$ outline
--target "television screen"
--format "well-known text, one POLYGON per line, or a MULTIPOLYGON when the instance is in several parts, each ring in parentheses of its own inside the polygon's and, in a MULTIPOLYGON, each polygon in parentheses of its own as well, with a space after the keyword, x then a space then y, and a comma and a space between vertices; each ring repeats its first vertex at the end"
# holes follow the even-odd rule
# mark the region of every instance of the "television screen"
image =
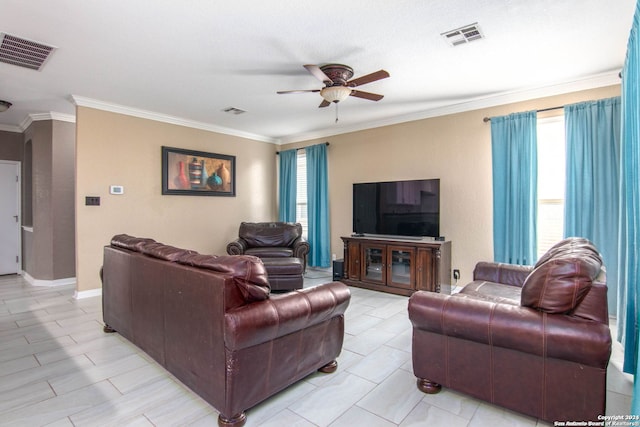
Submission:
POLYGON ((440 236, 439 221, 439 208, 440 202, 439 191, 440 183, 439 179, 416 180, 368 183, 353 183, 353 231, 358 234, 394 235, 399 236, 423 236, 436 237, 440 236))

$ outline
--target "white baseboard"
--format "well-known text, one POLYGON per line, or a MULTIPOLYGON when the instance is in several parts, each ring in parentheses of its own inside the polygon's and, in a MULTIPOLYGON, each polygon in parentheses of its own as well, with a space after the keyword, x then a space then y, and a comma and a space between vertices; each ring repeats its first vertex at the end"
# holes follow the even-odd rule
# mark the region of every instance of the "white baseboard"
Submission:
POLYGON ((69 285, 76 285, 76 277, 67 278, 52 280, 48 280, 36 279, 34 278, 26 272, 23 271, 23 275, 25 280, 32 286, 51 287, 69 285))
MULTIPOLYGON (((29 284, 33 286, 42 287, 52 287, 70 285, 74 285, 78 282, 75 277, 53 280, 43 280, 34 278, 25 271, 21 271, 20 273, 29 284)), ((76 290, 74 293, 74 299, 81 299, 99 296, 103 295, 102 294, 102 288, 92 289, 84 291, 80 291, 76 290)))
POLYGON ((81 299, 99 296, 103 295, 102 294, 102 290, 103 289, 100 288, 96 289, 92 289, 84 291, 78 291, 76 290, 74 294, 74 299, 81 299))

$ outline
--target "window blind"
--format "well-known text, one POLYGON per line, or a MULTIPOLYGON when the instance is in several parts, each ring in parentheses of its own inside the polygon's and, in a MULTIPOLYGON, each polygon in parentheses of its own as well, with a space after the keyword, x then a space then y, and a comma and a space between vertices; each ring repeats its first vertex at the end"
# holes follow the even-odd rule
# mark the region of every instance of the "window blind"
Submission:
POLYGON ((302 225, 303 231, 303 236, 307 239, 308 233, 308 222, 307 199, 307 178, 306 155, 304 149, 297 150, 297 168, 296 209, 296 221, 302 225))

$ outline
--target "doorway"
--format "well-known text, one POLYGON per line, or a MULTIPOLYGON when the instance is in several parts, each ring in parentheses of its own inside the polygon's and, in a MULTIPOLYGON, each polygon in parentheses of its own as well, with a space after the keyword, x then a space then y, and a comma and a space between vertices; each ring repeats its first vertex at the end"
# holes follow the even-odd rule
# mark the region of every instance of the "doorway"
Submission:
POLYGON ((21 244, 20 221, 20 162, 0 160, 0 275, 15 274, 20 273, 20 258, 21 244))

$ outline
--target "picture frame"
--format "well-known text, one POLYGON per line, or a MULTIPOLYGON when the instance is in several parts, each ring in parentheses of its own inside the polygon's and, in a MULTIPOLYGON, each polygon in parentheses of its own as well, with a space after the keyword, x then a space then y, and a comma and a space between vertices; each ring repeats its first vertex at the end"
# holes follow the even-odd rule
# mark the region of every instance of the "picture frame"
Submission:
POLYGON ((210 196, 225 196, 234 197, 236 193, 236 173, 235 156, 162 146, 162 195, 210 196))

